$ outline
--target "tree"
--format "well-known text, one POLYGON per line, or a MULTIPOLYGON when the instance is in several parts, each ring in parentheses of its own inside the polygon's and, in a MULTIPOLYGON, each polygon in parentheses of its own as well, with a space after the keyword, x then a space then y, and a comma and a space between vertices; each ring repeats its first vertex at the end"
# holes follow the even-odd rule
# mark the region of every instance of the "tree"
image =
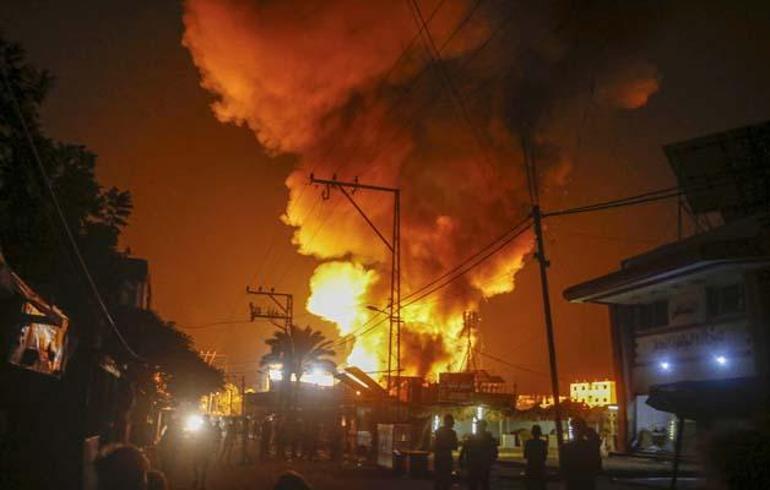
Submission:
POLYGON ((53 82, 50 74, 26 63, 22 47, 0 38, 0 246, 5 257, 19 275, 44 297, 62 307, 71 320, 70 336, 78 338, 78 349, 83 350, 84 340, 123 364, 128 364, 136 392, 157 394, 158 383, 167 385, 168 393, 176 399, 192 399, 220 386, 223 381, 222 373, 205 364, 194 349, 191 338, 151 311, 121 308, 114 300, 122 288, 117 271, 126 254, 118 250, 120 234, 127 225, 132 211, 131 193, 114 187, 104 188, 95 177, 97 157, 84 146, 58 142, 44 135, 40 122, 40 108, 53 82), (128 344, 142 359, 135 359, 120 341, 97 305, 69 241, 54 201, 47 188, 50 182, 66 223, 100 293, 128 344), (39 166, 33 150, 37 150, 43 170, 39 166), (103 339, 99 342, 89 342, 94 338, 103 339))
MULTIPOLYGON (((268 338, 265 342, 271 350, 260 359, 261 366, 271 366, 280 365, 282 373, 282 382, 284 389, 284 394, 288 395, 292 379, 294 380, 295 392, 299 393, 299 388, 303 375, 314 368, 320 368, 330 370, 334 369, 335 364, 329 357, 334 356, 335 352, 331 347, 333 342, 329 340, 319 331, 314 330, 308 326, 301 328, 293 324, 288 329, 275 331, 272 337, 268 338)), ((286 401, 290 401, 290 395, 286 401)))
POLYGON ((96 156, 81 145, 57 142, 46 136, 41 129, 39 111, 52 82, 51 75, 24 62, 24 52, 18 45, 9 43, 0 38, 0 158, 0 245, 8 262, 36 291, 65 309, 77 331, 77 324, 92 323, 95 317, 93 306, 83 298, 90 294, 65 230, 64 223, 68 226, 99 289, 110 290, 112 265, 119 259, 118 238, 132 211, 131 193, 114 188, 104 189, 95 178, 96 156), (56 205, 48 190, 49 182, 55 192, 64 220, 60 219, 56 205), (34 152, 40 156, 41 170, 34 152))
POLYGON ((146 362, 136 366, 134 370, 135 378, 143 380, 140 384, 148 390, 148 396, 158 400, 169 397, 177 401, 195 403, 204 395, 222 387, 224 379, 220 370, 205 363, 194 349, 193 342, 189 335, 177 329, 172 322, 165 321, 156 312, 128 307, 114 309, 114 316, 127 341, 146 362), (160 375, 162 383, 157 385, 155 375, 160 375))

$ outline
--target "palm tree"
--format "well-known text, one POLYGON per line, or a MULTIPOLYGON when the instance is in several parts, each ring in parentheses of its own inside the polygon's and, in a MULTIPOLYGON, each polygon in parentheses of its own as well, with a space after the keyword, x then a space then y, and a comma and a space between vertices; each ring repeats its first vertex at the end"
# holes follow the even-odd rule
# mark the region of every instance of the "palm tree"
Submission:
POLYGON ((330 371, 334 369, 336 365, 329 357, 336 354, 331 348, 333 341, 326 339, 324 335, 308 326, 301 328, 292 324, 288 329, 278 330, 264 342, 270 347, 270 351, 262 357, 260 362, 261 366, 280 365, 282 372, 282 381, 284 394, 288 394, 291 383, 291 378, 295 379, 295 391, 299 393, 299 385, 304 374, 312 368, 319 367, 330 371))

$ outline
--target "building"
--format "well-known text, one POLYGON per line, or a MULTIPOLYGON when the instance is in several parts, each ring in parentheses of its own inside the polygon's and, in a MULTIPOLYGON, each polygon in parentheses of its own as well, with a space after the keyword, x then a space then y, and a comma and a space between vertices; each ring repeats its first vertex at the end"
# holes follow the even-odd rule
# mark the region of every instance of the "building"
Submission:
MULTIPOLYGON (((547 408, 554 405, 554 399, 553 395, 543 394, 521 394, 516 396, 516 409, 521 411, 528 410, 536 407, 543 408, 547 408)), ((560 396, 559 399, 560 403, 566 402, 569 398, 565 396, 560 396)))
POLYGON ((117 297, 114 302, 117 305, 142 309, 147 310, 151 309, 151 285, 148 261, 140 258, 124 256, 118 261, 116 277, 119 282, 119 286, 117 289, 117 297))
POLYGON ((668 244, 623 261, 618 270, 566 289, 564 296, 571 302, 606 304, 610 311, 612 339, 618 388, 620 449, 673 451, 676 437, 683 437, 684 451, 692 451, 702 431, 751 426, 767 409, 770 350, 770 193, 770 122, 665 147, 696 223, 715 220, 722 224, 674 243, 668 244))
POLYGON ((617 399, 615 382, 610 380, 601 380, 603 381, 578 382, 570 384, 570 399, 577 402, 583 403, 591 407, 603 407, 617 404, 617 399))

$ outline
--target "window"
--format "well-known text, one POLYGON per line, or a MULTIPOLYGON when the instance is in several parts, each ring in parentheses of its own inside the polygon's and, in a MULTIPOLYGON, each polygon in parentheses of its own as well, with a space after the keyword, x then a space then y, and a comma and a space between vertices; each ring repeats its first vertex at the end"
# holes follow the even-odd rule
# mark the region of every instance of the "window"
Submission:
POLYGON ((711 287, 707 287, 707 307, 709 317, 716 317, 725 315, 741 313, 745 310, 745 305, 744 290, 742 284, 732 284, 727 286, 711 287))
POLYGON ((668 323, 668 300, 662 300, 651 303, 636 305, 635 328, 637 331, 641 331, 652 328, 666 326, 668 323))

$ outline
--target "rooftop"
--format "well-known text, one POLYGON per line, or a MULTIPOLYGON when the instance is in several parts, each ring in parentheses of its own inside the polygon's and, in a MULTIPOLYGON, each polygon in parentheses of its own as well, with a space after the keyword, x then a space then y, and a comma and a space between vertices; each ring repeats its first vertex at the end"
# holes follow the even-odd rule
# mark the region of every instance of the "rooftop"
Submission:
POLYGON ((700 234, 656 248, 643 254, 622 261, 621 269, 573 286, 566 289, 563 294, 567 301, 607 303, 622 302, 625 294, 668 280, 701 274, 721 268, 756 267, 770 262, 770 213, 763 213, 732 222, 700 234))

